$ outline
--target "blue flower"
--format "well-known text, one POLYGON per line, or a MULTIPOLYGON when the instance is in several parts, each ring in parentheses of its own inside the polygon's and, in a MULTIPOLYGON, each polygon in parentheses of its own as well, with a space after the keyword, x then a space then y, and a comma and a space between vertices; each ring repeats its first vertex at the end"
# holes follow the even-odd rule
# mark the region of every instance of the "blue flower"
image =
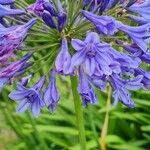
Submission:
POLYGON ((27 87, 21 84, 19 84, 17 85, 17 89, 16 91, 12 91, 9 95, 9 96, 11 99, 19 102, 19 104, 17 108, 17 112, 24 112, 25 110, 30 109, 32 112, 33 116, 38 117, 40 113, 41 108, 44 106, 44 103, 40 95, 40 93, 45 81, 45 77, 43 77, 45 76, 41 77, 39 81, 31 88, 27 88, 27 87))
POLYGON ((128 6, 128 10, 133 11, 131 12, 137 13, 141 16, 146 19, 150 19, 150 10, 149 12, 150 8, 150 1, 148 0, 144 0, 146 1, 140 4, 137 2, 132 5, 129 7, 128 6))
POLYGON ((21 10, 13 9, 9 8, 2 5, 0 5, 0 18, 6 16, 15 15, 19 15, 24 13, 25 12, 21 10))
POLYGON ((50 81, 46 89, 45 88, 44 97, 44 101, 46 105, 52 113, 53 112, 55 111, 55 110, 60 97, 59 98, 59 93, 57 88, 56 85, 56 81, 55 77, 56 73, 55 70, 52 70, 51 73, 50 81))
POLYGON ((83 68, 81 67, 80 66, 78 71, 79 73, 79 80, 78 91, 81 96, 82 99, 82 103, 84 107, 87 106, 88 103, 92 104, 96 104, 97 102, 97 98, 93 89, 87 78, 86 74, 84 72, 83 68))
POLYGON ((29 54, 27 54, 21 59, 6 66, 0 69, 0 92, 4 86, 10 81, 11 81, 12 78, 15 77, 16 74, 22 69, 24 65, 26 65, 27 62, 26 62, 31 56, 30 52, 29 54))
POLYGON ((128 17, 139 24, 143 25, 144 24, 150 23, 150 18, 148 19, 143 18, 143 17, 131 15, 128 15, 128 17))
POLYGON ((16 72, 20 70, 23 66, 24 64, 25 66, 26 62, 32 55, 33 54, 29 53, 27 54, 19 60, 12 63, 7 66, 0 69, 0 77, 8 77, 9 78, 13 76, 13 74, 14 76, 16 72))
POLYGON ((111 0, 101 0, 101 2, 100 13, 104 12, 108 6, 111 0))
POLYGON ((118 44, 121 46, 130 53, 134 56, 139 57, 142 61, 150 64, 150 52, 149 51, 145 52, 142 51, 140 47, 136 44, 135 43, 131 44, 126 44, 120 41, 118 41, 118 44))
POLYGON ((27 9, 28 11, 33 13, 37 15, 38 16, 42 16, 44 9, 43 4, 47 1, 43 0, 36 0, 36 2, 28 7, 27 9))
POLYGON ((5 63, 13 54, 14 50, 18 48, 26 37, 27 35, 28 30, 35 24, 36 19, 31 19, 31 20, 27 22, 27 23, 23 25, 19 25, 13 26, 7 28, 3 27, 0 28, 0 50, 1 48, 0 55, 0 63, 5 63))
POLYGON ((54 4, 50 1, 51 2, 45 2, 43 5, 44 9, 48 11, 52 16, 57 16, 58 14, 54 4))
POLYGON ((115 33, 116 29, 116 21, 114 20, 115 19, 109 16, 99 16, 91 13, 87 11, 83 10, 82 12, 85 17, 89 20, 95 25, 97 30, 101 33, 105 35, 113 35, 115 33))
POLYGON ((127 34, 133 41, 135 43, 145 52, 147 51, 148 47, 148 45, 145 41, 146 38, 150 37, 150 33, 149 28, 150 30, 150 23, 148 24, 143 25, 135 27, 127 26, 129 25, 124 25, 123 23, 119 22, 117 22, 118 29, 123 32, 127 34))
POLYGON ((141 60, 137 57, 131 56, 122 52, 116 51, 115 49, 111 48, 108 52, 108 53, 113 60, 117 61, 120 65, 122 72, 124 68, 130 68, 128 69, 138 68, 141 63, 141 60))
POLYGON ((58 30, 61 32, 65 25, 67 20, 67 15, 65 11, 64 12, 64 8, 63 8, 61 3, 60 0, 56 0, 56 3, 58 7, 58 14, 57 18, 58 24, 58 30))
POLYGON ((49 12, 44 10, 43 15, 42 13, 42 17, 43 21, 47 24, 46 25, 52 28, 56 28, 55 21, 54 23, 53 17, 49 12))
POLYGON ((0 0, 0 4, 5 5, 7 5, 12 3, 16 0, 0 0))
POLYGON ((110 49, 110 45, 105 43, 101 43, 99 38, 98 34, 94 32, 90 32, 89 34, 88 32, 86 39, 83 41, 82 41, 78 39, 73 39, 72 41, 72 45, 73 47, 77 52, 73 55, 72 60, 72 66, 80 66, 81 64, 85 64, 86 72, 91 76, 97 71, 102 72, 99 74, 111 75, 113 71, 114 72, 118 73, 121 71, 120 68, 120 64, 112 58, 111 60, 111 56, 107 53, 110 49))
POLYGON ((50 1, 51 2, 45 2, 41 5, 43 6, 42 15, 41 15, 44 21, 49 27, 53 28, 57 28, 59 32, 61 32, 66 24, 67 20, 67 14, 64 9, 60 1, 61 0, 57 0, 56 3, 58 9, 56 9, 54 4, 50 1), (53 20, 57 20, 57 22, 55 21, 53 20))
POLYGON ((120 76, 113 74, 115 75, 110 76, 110 82, 113 89, 114 105, 116 105, 117 104, 119 100, 125 105, 130 108, 134 107, 134 103, 131 98, 131 95, 128 90, 137 90, 141 88, 142 88, 143 84, 141 82, 143 78, 143 76, 141 75, 139 75, 135 78, 127 80, 122 79, 120 76))
POLYGON ((95 74, 91 77, 89 77, 90 80, 93 85, 97 88, 104 92, 106 92, 106 89, 107 77, 108 76, 104 75, 100 76, 95 74))
POLYGON ((73 73, 73 67, 71 65, 71 55, 69 53, 67 40, 65 37, 62 41, 61 48, 59 53, 55 61, 55 65, 56 69, 59 73, 61 73, 65 75, 73 73))
POLYGON ((27 69, 33 65, 33 62, 26 62, 14 75, 13 77, 18 77, 24 73, 25 73, 26 69, 27 69))
POLYGON ((142 75, 143 77, 142 81, 140 82, 143 84, 143 88, 146 90, 150 90, 150 72, 145 71, 144 69, 138 68, 134 70, 134 74, 137 75, 142 75))

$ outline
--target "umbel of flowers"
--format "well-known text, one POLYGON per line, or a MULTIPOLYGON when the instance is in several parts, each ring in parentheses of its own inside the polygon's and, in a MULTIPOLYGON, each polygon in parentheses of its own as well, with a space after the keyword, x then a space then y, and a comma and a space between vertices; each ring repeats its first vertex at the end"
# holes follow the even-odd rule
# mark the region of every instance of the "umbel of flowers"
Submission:
MULTIPOLYGON (((134 107, 134 102, 131 98, 130 90, 137 90, 141 88, 146 90, 150 90, 150 72, 141 67, 143 63, 150 64, 150 54, 149 50, 150 36, 150 0, 135 0, 131 1, 125 0, 90 0, 76 1, 78 8, 71 13, 69 8, 70 4, 65 1, 38 0, 33 4, 21 10, 17 9, 13 0, 0 0, 0 91, 6 84, 10 84, 19 77, 22 77, 21 81, 17 83, 17 88, 8 95, 11 99, 20 102, 17 108, 17 112, 23 112, 28 109, 31 109, 33 115, 37 117, 43 107, 47 107, 52 112, 54 112, 59 101, 60 97, 56 84, 56 75, 71 76, 76 76, 78 79, 78 86, 77 91, 81 97, 83 106, 85 107, 89 104, 97 104, 97 97, 94 91, 94 87, 106 93, 106 84, 109 83, 113 91, 112 95, 114 99, 114 105, 118 104, 118 101, 130 108, 134 107), (32 66, 32 62, 28 61, 32 54, 30 51, 24 56, 17 61, 17 53, 26 48, 23 43, 28 34, 27 33, 36 22, 36 18, 41 21, 42 20, 50 31, 55 31, 60 37, 59 43, 60 47, 54 62, 53 68, 50 72, 50 77, 49 84, 44 88, 46 77, 45 73, 32 87, 28 87, 29 80, 34 77, 30 73, 27 77, 23 77, 23 73, 32 66), (125 41, 124 39, 120 40, 115 37, 120 34, 130 39, 125 41), (130 26, 124 20, 124 18, 132 21, 136 26, 130 26), (27 15, 31 19, 23 19, 27 15), (15 24, 13 20, 19 20, 15 24), (81 26, 83 30, 79 31, 81 26)), ((49 34, 47 30, 46 30, 45 34, 49 34)))

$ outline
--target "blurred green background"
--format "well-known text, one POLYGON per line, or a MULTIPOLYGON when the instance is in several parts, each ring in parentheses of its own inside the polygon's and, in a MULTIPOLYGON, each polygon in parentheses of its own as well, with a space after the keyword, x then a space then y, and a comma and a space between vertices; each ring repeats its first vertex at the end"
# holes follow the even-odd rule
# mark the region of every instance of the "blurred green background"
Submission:
MULTIPOLYGON (((75 115, 71 90, 69 78, 65 77, 66 78, 59 78, 57 83, 60 90, 61 98, 56 111, 54 114, 50 114, 47 110, 43 110, 39 118, 33 118, 29 112, 21 114, 16 114, 15 109, 17 104, 10 100, 8 97, 9 90, 13 87, 6 87, 0 95, 0 150, 79 150, 78 134, 75 115)), ((119 104, 115 107, 111 107, 109 114, 108 134, 106 138, 107 150, 149 150, 150 148, 150 92, 141 90, 133 93, 133 98, 136 105, 134 109, 129 109, 119 104)), ((105 120, 107 95, 96 90, 99 100, 99 104, 95 106, 89 106, 86 108, 84 108, 84 114, 86 134, 87 142, 87 146, 89 150, 100 150, 100 141, 101 133, 104 121, 105 120)), ((41 72, 35 77, 35 82, 40 76, 41 72)), ((32 0, 28 0, 28 2, 32 2, 32 0)))

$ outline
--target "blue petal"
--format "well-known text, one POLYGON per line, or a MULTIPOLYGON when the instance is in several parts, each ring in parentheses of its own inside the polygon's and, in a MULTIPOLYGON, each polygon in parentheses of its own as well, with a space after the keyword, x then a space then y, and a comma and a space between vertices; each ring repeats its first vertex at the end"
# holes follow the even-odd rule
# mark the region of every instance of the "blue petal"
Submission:
POLYGON ((24 11, 15 9, 11 9, 3 6, 1 4, 0 7, 0 17, 2 17, 8 15, 19 15, 24 13, 24 11))
POLYGON ((22 100, 23 99, 30 94, 31 94, 31 91, 27 90, 22 90, 24 91, 15 91, 11 92, 8 96, 10 96, 8 97, 14 100, 22 100))
POLYGON ((28 103, 27 99, 25 99, 21 101, 20 102, 16 110, 18 113, 24 112, 26 110, 30 107, 30 103, 28 103))
POLYGON ((71 43, 73 48, 77 51, 79 51, 83 49, 84 46, 85 48, 85 43, 82 41, 78 39, 72 39, 71 43))

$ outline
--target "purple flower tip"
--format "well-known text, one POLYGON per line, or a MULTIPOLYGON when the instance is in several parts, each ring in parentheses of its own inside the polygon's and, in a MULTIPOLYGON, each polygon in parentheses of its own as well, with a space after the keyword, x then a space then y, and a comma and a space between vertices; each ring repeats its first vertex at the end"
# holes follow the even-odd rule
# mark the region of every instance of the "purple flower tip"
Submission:
POLYGON ((101 33, 105 35, 113 35, 115 33, 116 29, 116 24, 115 19, 109 16, 99 16, 91 13, 87 11, 83 10, 82 12, 85 17, 89 20, 95 25, 97 30, 101 33))
POLYGON ((60 97, 59 94, 58 90, 56 86, 56 81, 55 77, 56 73, 55 70, 52 70, 51 73, 50 81, 48 85, 45 90, 44 95, 44 101, 46 105, 52 113, 53 112, 55 111, 55 110, 60 97))

